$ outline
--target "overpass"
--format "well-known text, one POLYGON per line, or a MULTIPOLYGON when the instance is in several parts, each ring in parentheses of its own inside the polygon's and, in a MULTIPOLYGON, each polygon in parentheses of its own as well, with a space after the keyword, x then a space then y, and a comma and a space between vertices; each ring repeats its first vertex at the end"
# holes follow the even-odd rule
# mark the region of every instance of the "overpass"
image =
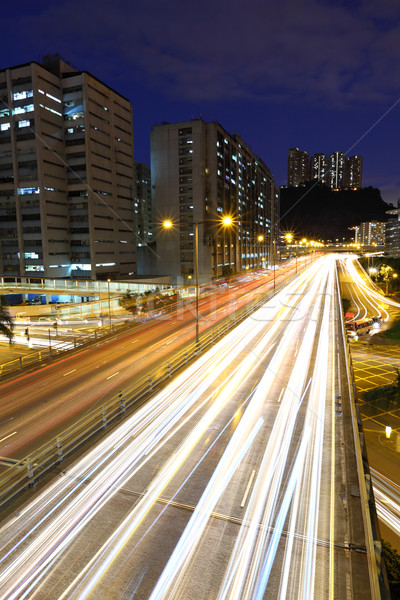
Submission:
MULTIPOLYGON (((173 379, 74 464, 67 465, 60 476, 2 525, 0 592, 5 598, 29 593, 31 598, 88 598, 92 597, 197 599, 310 598, 388 598, 380 569, 379 545, 369 476, 358 418, 334 260, 328 256, 315 263, 173 379)), ((128 388, 124 394, 124 408, 137 397, 128 388)))

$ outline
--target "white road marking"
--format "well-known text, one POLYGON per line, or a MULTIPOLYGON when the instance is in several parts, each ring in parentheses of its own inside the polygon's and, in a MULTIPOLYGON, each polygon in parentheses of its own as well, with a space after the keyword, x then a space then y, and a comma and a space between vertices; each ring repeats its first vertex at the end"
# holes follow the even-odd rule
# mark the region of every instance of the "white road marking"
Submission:
POLYGON ((282 396, 284 392, 285 388, 281 388, 283 389, 281 391, 277 402, 280 403, 282 396))
POLYGON ((118 372, 117 372, 113 374, 108 377, 107 376, 107 380, 112 378, 118 374, 120 373, 118 372))
POLYGON ((14 432, 6 436, 0 440, 0 443, 11 437, 17 433, 15 430, 14 432))
POLYGON ((71 370, 71 371, 64 374, 62 375, 65 376, 66 376, 76 371, 76 369, 75 369, 71 370))
POLYGON ((247 486, 245 492, 244 496, 242 500, 241 507, 244 507, 247 500, 247 498, 252 482, 255 475, 255 470, 253 470, 251 475, 247 486))

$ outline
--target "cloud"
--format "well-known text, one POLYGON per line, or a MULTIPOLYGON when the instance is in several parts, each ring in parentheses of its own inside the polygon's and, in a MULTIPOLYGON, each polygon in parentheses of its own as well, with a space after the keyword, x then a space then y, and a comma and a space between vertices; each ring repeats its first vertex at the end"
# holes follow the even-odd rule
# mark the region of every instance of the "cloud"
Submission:
POLYGON ((57 49, 81 69, 83 56, 88 70, 102 62, 103 79, 109 74, 113 81, 130 77, 173 99, 201 102, 249 99, 256 101, 304 101, 328 107, 348 107, 362 103, 391 102, 400 92, 399 8, 396 0, 385 0, 378 4, 370 0, 363 0, 349 7, 347 2, 312 0, 282 0, 278 3, 253 0, 248 2, 207 0, 183 3, 179 0, 143 2, 100 0, 65 0, 61 3, 42 4, 40 13, 26 17, 15 16, 12 21, 12 31, 31 36, 44 53, 57 49))

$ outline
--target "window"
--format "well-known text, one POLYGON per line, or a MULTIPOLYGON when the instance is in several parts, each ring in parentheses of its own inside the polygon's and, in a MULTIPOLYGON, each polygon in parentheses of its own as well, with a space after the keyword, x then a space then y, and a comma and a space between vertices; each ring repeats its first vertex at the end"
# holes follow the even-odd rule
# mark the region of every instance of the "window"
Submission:
POLYGON ((30 120, 22 120, 18 122, 18 128, 29 127, 30 125, 30 120))
POLYGON ((33 90, 28 90, 24 91, 16 92, 13 94, 13 99, 14 101, 18 100, 22 100, 28 98, 33 97, 33 90))
POLYGON ((10 129, 10 123, 5 123, 0 125, 0 131, 6 131, 10 129))
MULTIPOLYGON (((42 104, 39 104, 39 106, 50 112, 59 116, 61 116, 63 115, 59 112, 46 106, 42 104)), ((33 109, 33 104, 32 106, 32 111, 33 109)), ((27 112, 26 110, 25 112, 27 112)))
POLYGON ((14 108, 13 110, 13 114, 15 115, 19 114, 23 114, 27 112, 31 112, 34 111, 34 105, 32 104, 14 108))
POLYGON ((40 188, 38 187, 33 187, 29 188, 18 188, 17 193, 18 191, 18 195, 34 194, 38 194, 40 192, 40 188))

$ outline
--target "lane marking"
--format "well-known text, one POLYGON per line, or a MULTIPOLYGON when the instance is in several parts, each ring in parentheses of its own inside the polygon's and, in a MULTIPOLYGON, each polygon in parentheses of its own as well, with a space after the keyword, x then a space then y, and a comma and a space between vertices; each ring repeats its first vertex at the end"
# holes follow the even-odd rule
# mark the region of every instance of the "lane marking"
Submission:
POLYGON ((119 372, 117 372, 113 374, 106 378, 108 379, 106 380, 110 379, 119 374, 119 372))
POLYGON ((62 375, 65 376, 66 376, 76 371, 76 369, 74 369, 70 371, 62 375))
POLYGON ((285 389, 285 387, 283 387, 281 391, 277 402, 280 403, 281 399, 285 389))
POLYGON ((17 431, 14 431, 14 432, 6 436, 0 440, 0 443, 11 437, 17 433, 17 431))
POLYGON ((137 339, 133 341, 130 343, 134 344, 140 341, 141 340, 137 339))
POLYGON ((240 506, 243 508, 245 506, 247 499, 248 494, 253 480, 255 475, 256 470, 253 470, 251 475, 247 486, 245 492, 242 502, 240 506))

